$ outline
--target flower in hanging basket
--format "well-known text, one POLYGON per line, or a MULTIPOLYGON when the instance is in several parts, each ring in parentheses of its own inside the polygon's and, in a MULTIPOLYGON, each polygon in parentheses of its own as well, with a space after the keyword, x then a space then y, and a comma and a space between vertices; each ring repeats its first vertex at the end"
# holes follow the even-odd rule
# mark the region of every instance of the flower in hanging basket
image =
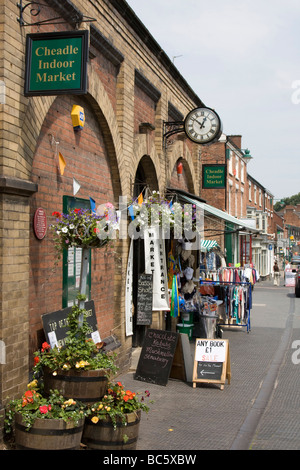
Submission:
POLYGON ((85 417, 86 409, 85 405, 77 401, 71 400, 66 401, 62 395, 57 390, 51 391, 50 397, 44 397, 42 393, 39 392, 37 381, 33 380, 27 387, 28 388, 20 399, 11 400, 8 404, 6 408, 4 423, 5 431, 7 433, 11 433, 13 428, 13 424, 16 413, 22 416, 22 420, 28 431, 29 431, 37 419, 63 419, 66 423, 71 422, 76 424, 85 417))
POLYGON ((51 215, 56 217, 56 222, 49 226, 52 231, 56 249, 60 253, 65 249, 70 247, 93 248, 99 248, 105 246, 111 241, 115 239, 118 228, 118 224, 114 209, 112 204, 108 203, 99 211, 95 213, 85 209, 77 209, 71 210, 66 214, 55 211, 51 215))
POLYGON ((145 403, 145 399, 150 397, 149 391, 145 391, 145 394, 139 399, 138 394, 129 390, 125 390, 123 384, 120 382, 108 384, 108 388, 107 393, 101 401, 92 405, 87 412, 87 417, 93 424, 97 424, 101 420, 105 420, 110 419, 114 428, 116 428, 118 419, 126 426, 126 414, 141 411, 148 413, 150 407, 145 403))
POLYGON ((162 231, 162 237, 168 239, 172 233, 175 239, 183 238, 192 239, 195 237, 195 233, 201 231, 201 215, 194 204, 187 204, 183 205, 178 202, 172 202, 171 200, 160 195, 159 191, 153 191, 149 197, 141 202, 137 199, 131 202, 130 206, 134 215, 134 219, 130 223, 130 235, 134 230, 142 232, 151 227, 159 227, 162 231))

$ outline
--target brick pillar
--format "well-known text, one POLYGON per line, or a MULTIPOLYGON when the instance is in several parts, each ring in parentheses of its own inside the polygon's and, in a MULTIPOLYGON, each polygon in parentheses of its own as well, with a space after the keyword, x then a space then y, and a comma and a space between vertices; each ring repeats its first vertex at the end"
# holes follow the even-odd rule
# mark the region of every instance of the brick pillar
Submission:
MULTIPOLYGON (((28 299, 29 285, 29 249, 30 217, 29 196, 38 189, 32 182, 5 177, 0 177, 0 257, 1 261, 0 276, 0 336, 1 344, 0 367, 0 416, 8 399, 17 398, 23 393, 28 381, 29 370, 28 365, 29 311, 28 299)), ((0 439, 3 427, 1 424, 0 439)))

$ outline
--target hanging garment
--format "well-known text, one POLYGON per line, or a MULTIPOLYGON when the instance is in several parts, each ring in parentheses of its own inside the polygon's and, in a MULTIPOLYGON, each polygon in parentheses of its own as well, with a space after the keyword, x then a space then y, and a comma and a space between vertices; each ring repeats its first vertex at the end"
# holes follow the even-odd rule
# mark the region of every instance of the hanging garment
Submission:
POLYGON ((179 315, 179 299, 178 288, 177 275, 174 275, 173 277, 172 290, 171 298, 170 313, 171 317, 178 317, 179 315))

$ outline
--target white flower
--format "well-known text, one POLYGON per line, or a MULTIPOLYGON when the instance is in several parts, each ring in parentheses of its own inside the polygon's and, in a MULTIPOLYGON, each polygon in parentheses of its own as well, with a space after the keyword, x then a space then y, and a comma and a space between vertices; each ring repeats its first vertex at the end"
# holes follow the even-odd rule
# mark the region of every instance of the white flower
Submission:
POLYGON ((70 224, 69 227, 70 229, 74 229, 74 225, 72 224, 70 224))
POLYGON ((63 227, 62 230, 63 233, 67 233, 68 232, 68 228, 67 227, 63 227))

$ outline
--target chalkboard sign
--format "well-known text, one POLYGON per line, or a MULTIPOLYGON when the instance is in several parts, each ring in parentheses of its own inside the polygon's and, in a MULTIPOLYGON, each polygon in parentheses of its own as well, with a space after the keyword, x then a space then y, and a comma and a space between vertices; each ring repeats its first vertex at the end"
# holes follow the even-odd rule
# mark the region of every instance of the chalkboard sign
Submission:
POLYGON ((152 310, 153 288, 153 278, 152 274, 140 274, 138 279, 137 300, 137 318, 136 325, 151 325, 152 321, 152 310))
MULTIPOLYGON (((47 342, 53 347, 55 346, 62 347, 65 345, 65 341, 67 337, 68 326, 68 322, 67 318, 73 307, 69 307, 49 314, 42 315, 43 327, 46 337, 47 342)), ((90 332, 86 335, 94 340, 95 344, 96 343, 101 341, 97 326, 97 321, 95 312, 94 301, 92 300, 85 302, 85 307, 84 307, 87 311, 87 315, 86 319, 90 327, 90 332)))
POLYGON ((196 382, 216 383, 221 384, 221 388, 223 390, 226 378, 230 384, 231 375, 229 349, 229 345, 228 340, 218 339, 206 339, 197 338, 195 346, 195 356, 193 378, 193 387, 196 387, 196 382))
POLYGON ((166 385, 170 374, 179 334, 174 332, 161 330, 148 329, 146 333, 140 357, 134 378, 143 381, 160 385, 166 385))
POLYGON ((223 362, 202 362, 198 361, 197 364, 197 378, 203 379, 214 380, 221 380, 222 373, 223 367, 223 362))

